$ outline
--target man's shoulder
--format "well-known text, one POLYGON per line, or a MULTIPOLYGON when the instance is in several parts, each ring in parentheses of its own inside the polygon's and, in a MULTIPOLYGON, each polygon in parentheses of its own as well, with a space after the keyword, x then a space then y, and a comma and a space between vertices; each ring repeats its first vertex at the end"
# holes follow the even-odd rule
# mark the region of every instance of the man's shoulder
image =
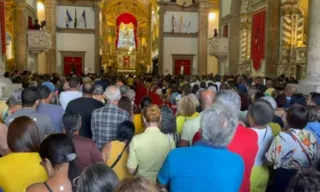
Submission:
POLYGON ((257 133, 253 130, 244 126, 239 124, 237 127, 237 129, 235 135, 242 136, 250 137, 254 138, 258 138, 258 137, 257 133))
POLYGON ((39 106, 40 108, 39 107, 40 111, 47 109, 50 110, 58 111, 62 111, 63 113, 63 108, 59 105, 49 104, 45 104, 47 105, 41 105, 39 106))

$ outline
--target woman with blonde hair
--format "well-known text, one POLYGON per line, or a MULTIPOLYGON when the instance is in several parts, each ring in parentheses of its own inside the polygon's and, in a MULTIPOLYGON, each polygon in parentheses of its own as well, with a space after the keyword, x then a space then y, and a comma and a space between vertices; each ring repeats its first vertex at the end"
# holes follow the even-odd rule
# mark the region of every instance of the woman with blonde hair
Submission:
POLYGON ((162 191, 160 190, 153 184, 148 180, 140 176, 136 176, 136 177, 130 179, 126 179, 122 181, 116 189, 115 192, 158 192, 162 191))
POLYGON ((142 114, 143 120, 146 126, 146 130, 141 134, 134 136, 130 144, 129 151, 129 155, 127 163, 128 172, 131 174, 135 173, 144 177, 150 180, 151 182, 156 183, 156 178, 159 171, 167 155, 171 150, 175 148, 175 144, 172 136, 162 133, 159 128, 161 119, 161 111, 157 105, 149 105, 143 109, 142 114))
POLYGON ((195 95, 191 94, 185 96, 178 102, 177 117, 176 121, 177 123, 177 131, 180 135, 182 132, 182 130, 184 125, 187 120, 190 120, 195 118, 199 116, 199 113, 195 111, 199 105, 199 102, 195 95))

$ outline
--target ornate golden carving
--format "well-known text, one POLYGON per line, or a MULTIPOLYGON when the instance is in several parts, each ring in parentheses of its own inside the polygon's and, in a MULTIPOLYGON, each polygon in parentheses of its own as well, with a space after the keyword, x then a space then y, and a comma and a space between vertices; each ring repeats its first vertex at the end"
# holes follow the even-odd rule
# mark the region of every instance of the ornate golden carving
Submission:
POLYGON ((14 29, 15 25, 15 13, 14 15, 15 10, 15 6, 16 4, 14 0, 5 0, 5 27, 6 37, 8 34, 11 38, 12 42, 11 41, 12 51, 12 58, 6 61, 6 63, 8 66, 8 68, 13 67, 10 65, 13 65, 15 61, 15 41, 14 43, 15 37, 14 29))

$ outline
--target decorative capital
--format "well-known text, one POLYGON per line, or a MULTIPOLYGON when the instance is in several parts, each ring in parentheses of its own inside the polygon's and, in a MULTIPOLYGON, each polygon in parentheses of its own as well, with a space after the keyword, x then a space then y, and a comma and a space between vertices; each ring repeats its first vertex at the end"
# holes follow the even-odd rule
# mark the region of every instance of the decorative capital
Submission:
POLYGON ((229 48, 229 38, 223 37, 213 37, 215 38, 210 38, 208 41, 208 46, 209 54, 218 58, 226 58, 228 56, 229 48))
POLYGON ((44 51, 48 51, 51 47, 51 34, 46 31, 38 30, 30 30, 27 32, 28 38, 27 37, 28 43, 28 48, 31 52, 38 53, 44 51))

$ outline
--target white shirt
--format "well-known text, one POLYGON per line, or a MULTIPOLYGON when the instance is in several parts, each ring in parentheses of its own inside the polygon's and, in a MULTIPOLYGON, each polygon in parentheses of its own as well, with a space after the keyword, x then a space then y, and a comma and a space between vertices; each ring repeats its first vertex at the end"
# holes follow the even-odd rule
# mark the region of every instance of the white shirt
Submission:
POLYGON ((268 127, 264 129, 261 129, 251 128, 257 133, 258 137, 258 152, 256 156, 254 166, 261 166, 265 164, 266 159, 265 155, 267 151, 268 151, 273 139, 273 135, 272 130, 268 125, 268 127))
POLYGON ((82 97, 82 93, 78 91, 65 91, 60 94, 60 102, 63 109, 64 110, 66 110, 68 103, 73 100, 78 98, 82 97))

